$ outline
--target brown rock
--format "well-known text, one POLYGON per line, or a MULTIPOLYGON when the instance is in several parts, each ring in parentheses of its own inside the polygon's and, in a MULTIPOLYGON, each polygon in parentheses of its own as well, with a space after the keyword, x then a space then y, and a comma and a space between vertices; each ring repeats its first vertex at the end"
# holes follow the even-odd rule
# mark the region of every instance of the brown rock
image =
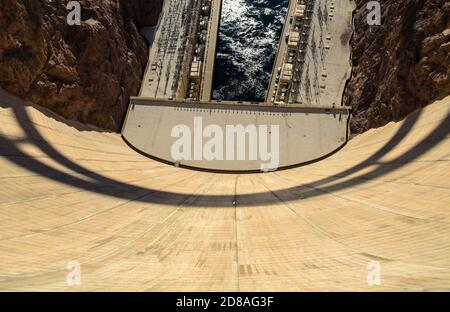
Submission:
POLYGON ((0 15, 0 87, 21 97, 51 109, 64 117, 116 131, 120 130, 130 95, 136 95, 140 87, 141 77, 146 66, 148 49, 145 42, 138 33, 139 27, 155 25, 161 8, 162 0, 92 0, 82 1, 82 22, 80 26, 69 26, 66 21, 67 11, 65 7, 68 1, 17 0, 3 0, 0 15))

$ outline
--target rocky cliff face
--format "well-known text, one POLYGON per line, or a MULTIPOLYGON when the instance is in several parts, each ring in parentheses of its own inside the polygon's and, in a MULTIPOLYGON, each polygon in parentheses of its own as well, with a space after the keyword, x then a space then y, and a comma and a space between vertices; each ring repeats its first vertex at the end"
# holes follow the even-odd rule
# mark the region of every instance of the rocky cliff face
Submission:
POLYGON ((354 116, 351 126, 353 133, 361 132, 371 128, 381 126, 392 120, 399 120, 418 108, 444 97, 450 93, 450 25, 449 20, 450 2, 443 0, 404 0, 400 1, 380 0, 382 11, 382 26, 369 26, 367 22, 367 0, 357 0, 358 10, 355 15, 355 32, 353 42, 353 76, 349 83, 346 94, 346 103, 354 108, 354 116))
POLYGON ((139 28, 156 24, 163 0, 91 0, 81 1, 81 25, 69 26, 66 21, 68 12, 66 5, 69 1, 19 0, 2 0, 0 15, 0 87, 23 98, 51 109, 64 117, 116 131, 120 129, 130 95, 136 95, 139 90, 142 76, 146 65, 148 49, 145 42, 138 33, 139 28))

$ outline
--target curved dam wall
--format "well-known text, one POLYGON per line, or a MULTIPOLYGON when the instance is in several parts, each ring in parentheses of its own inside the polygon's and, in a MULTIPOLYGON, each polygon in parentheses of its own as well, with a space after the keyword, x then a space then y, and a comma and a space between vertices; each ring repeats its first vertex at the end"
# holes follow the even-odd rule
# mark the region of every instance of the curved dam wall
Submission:
POLYGON ((132 147, 149 156, 180 166, 217 171, 271 171, 312 162, 328 156, 342 147, 347 141, 349 112, 348 108, 324 108, 292 106, 287 107, 236 103, 217 103, 179 102, 138 98, 133 98, 122 132, 123 137, 132 147))
POLYGON ((450 97, 416 112, 403 121, 369 131, 350 140, 344 148, 324 161, 294 169, 264 174, 220 174, 192 171, 165 165, 134 152, 114 133, 96 131, 90 127, 62 119, 40 108, 5 94, 0 90, 0 181, 0 291, 341 291, 429 291, 450 289, 450 97), (81 264, 82 282, 80 286, 67 286, 67 266, 72 260, 81 264), (368 264, 379 263, 382 274, 381 285, 367 284, 368 264))

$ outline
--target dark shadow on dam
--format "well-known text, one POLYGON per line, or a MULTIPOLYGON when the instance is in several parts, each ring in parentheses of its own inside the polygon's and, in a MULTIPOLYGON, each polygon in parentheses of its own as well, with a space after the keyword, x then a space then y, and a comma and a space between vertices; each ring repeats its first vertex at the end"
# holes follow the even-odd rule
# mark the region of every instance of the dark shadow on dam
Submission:
MULTIPOLYGON (((262 206, 276 203, 280 200, 287 201, 310 198, 354 187, 385 175, 399 169, 435 147, 448 136, 450 129, 450 114, 447 114, 430 134, 401 155, 389 161, 381 162, 382 157, 394 149, 407 136, 419 119, 422 111, 417 111, 408 117, 397 131, 384 146, 363 161, 337 174, 304 184, 280 190, 233 196, 223 195, 186 194, 163 191, 141 187, 109 178, 83 167, 63 155, 42 136, 29 117, 25 107, 12 102, 0 103, 0 107, 11 108, 18 123, 26 135, 25 139, 16 140, 0 135, 0 156, 12 163, 33 173, 81 190, 131 201, 169 205, 184 205, 188 199, 195 199, 193 206, 199 207, 207 206, 211 203, 218 207, 233 207, 233 201, 242 206, 262 206), (46 155, 62 166, 73 171, 74 175, 54 168, 35 158, 23 152, 18 145, 25 142, 31 144, 38 148, 46 155), (372 166, 376 166, 371 170, 344 181, 338 181, 372 166)), ((198 173, 193 172, 192 176, 184 180, 190 179, 198 173)), ((175 179, 175 183, 183 183, 183 181, 175 179)), ((179 173, 174 169, 174 177, 179 173)), ((289 182, 294 184, 295 180, 289 182)))

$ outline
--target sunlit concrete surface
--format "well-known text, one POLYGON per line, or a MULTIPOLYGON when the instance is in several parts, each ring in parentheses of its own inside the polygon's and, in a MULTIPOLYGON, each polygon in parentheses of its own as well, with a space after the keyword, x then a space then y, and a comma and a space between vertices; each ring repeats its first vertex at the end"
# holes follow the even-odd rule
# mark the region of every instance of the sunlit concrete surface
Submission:
MULTIPOLYGON (((126 121, 122 131, 123 136, 131 146, 143 153, 165 161, 187 167, 220 171, 257 171, 266 170, 268 166, 275 170, 317 161, 332 154, 345 145, 349 135, 348 123, 350 116, 349 108, 326 109, 318 107, 292 106, 286 107, 259 104, 255 105, 232 102, 209 103, 162 101, 158 101, 142 98, 133 98, 128 110, 126 121), (255 129, 256 134, 264 127, 270 131, 277 131, 272 134, 267 134, 267 138, 257 134, 255 140, 249 138, 250 131, 246 133, 246 137, 242 140, 245 153, 245 160, 239 160, 235 151, 230 158, 225 157, 229 145, 229 137, 225 129, 230 126, 235 127, 241 125, 247 129, 255 129), (203 136, 204 129, 211 125, 218 126, 222 133, 221 137, 214 133, 214 138, 224 138, 219 149, 224 151, 219 157, 206 161, 203 156, 196 159, 193 150, 199 146, 204 147, 210 139, 201 137, 202 144, 196 144, 196 138, 203 136), (192 150, 189 157, 182 160, 174 159, 172 150, 180 137, 173 137, 173 130, 185 125, 189 128, 190 136, 189 143, 192 150), (267 144, 266 150, 272 155, 271 160, 263 160, 259 154, 255 157, 251 157, 250 149, 257 151, 263 144, 267 144), (201 125, 194 121, 200 118, 201 125), (196 129, 196 125, 200 125, 201 129, 196 129)), ((233 150, 237 151, 239 136, 233 134, 233 150)))
POLYGON ((132 151, 117 134, 103 133, 78 124, 68 124, 48 113, 7 95, 2 90, 0 97, 0 290, 68 290, 73 291, 128 290, 146 291, 179 290, 222 290, 239 291, 262 290, 306 291, 311 290, 450 290, 450 97, 411 115, 404 121, 368 132, 351 140, 345 148, 330 158, 306 167, 266 174, 216 174, 177 168, 151 160, 132 151), (68 261, 78 261, 81 266, 81 285, 67 287, 68 261), (376 260, 381 266, 381 286, 367 285, 368 264, 376 260))

